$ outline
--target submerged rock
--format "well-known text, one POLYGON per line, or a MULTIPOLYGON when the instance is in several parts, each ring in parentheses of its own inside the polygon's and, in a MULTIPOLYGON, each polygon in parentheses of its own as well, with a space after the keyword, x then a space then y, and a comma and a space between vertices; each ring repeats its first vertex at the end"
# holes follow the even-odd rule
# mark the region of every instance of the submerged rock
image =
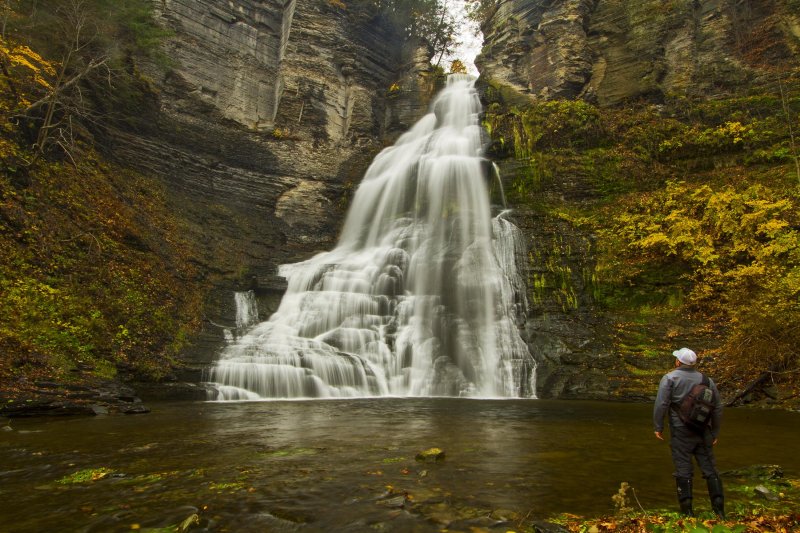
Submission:
POLYGON ((400 495, 394 497, 382 500, 379 500, 378 504, 391 508, 404 508, 408 502, 408 501, 405 495, 400 495))
POLYGON ((767 481, 772 480, 782 479, 784 475, 782 467, 778 465, 753 465, 739 469, 731 470, 723 472, 721 475, 725 477, 737 477, 741 478, 765 480, 767 481))
POLYGON ((560 525, 541 520, 536 520, 530 524, 534 533, 568 533, 569 530, 564 527, 560 525))
POLYGON ((149 408, 140 403, 128 406, 122 406, 119 408, 119 412, 125 414, 145 414, 150 412, 149 408))
POLYGON ((778 495, 767 487, 763 485, 759 485, 754 488, 755 494, 767 500, 772 501, 777 501, 780 499, 778 495))
POLYGON ((20 417, 55 416, 66 416, 85 415, 93 416, 96 414, 92 405, 81 403, 65 401, 55 398, 39 398, 33 399, 29 398, 19 402, 9 403, 5 404, 0 407, 0 415, 11 418, 20 417))
POLYGON ((489 516, 481 516, 481 517, 458 520, 448 523, 448 529, 456 530, 479 531, 495 528, 502 526, 506 527, 507 521, 494 519, 489 516))
POLYGON ((185 519, 178 527, 178 531, 183 532, 187 531, 195 526, 200 526, 200 519, 199 515, 195 513, 185 519))
POLYGON ((431 448, 418 453, 415 457, 416 461, 427 462, 437 462, 445 460, 445 452, 438 448, 431 448))

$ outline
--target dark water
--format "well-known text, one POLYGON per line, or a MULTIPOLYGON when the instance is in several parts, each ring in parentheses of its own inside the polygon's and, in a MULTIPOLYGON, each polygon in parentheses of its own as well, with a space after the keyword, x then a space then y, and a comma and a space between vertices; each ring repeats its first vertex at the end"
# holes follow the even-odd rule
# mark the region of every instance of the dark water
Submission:
MULTIPOLYGON (((128 531, 173 525, 198 512, 212 531, 436 531, 448 523, 506 509, 541 519, 556 513, 600 514, 613 509, 610 498, 624 480, 632 485, 642 506, 672 506, 674 497, 668 446, 652 437, 649 405, 531 400, 375 399, 224 404, 206 403, 154 404, 150 415, 53 420, 13 420, 13 431, 0 431, 0 531, 128 531), (77 471, 104 467, 114 472, 108 478, 66 485, 57 481, 77 471), (415 453, 431 447, 443 448, 447 459, 434 465, 415 462, 415 453)), ((781 464, 787 474, 800 475, 800 455, 797 450, 800 413, 728 409, 717 455, 721 471, 762 463, 781 464)))

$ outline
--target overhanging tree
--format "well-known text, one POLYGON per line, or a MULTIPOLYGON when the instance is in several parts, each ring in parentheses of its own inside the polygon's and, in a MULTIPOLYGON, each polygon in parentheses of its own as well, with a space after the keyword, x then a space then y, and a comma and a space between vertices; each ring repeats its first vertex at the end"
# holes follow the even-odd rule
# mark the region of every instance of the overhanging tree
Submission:
POLYGON ((432 62, 435 66, 439 66, 441 59, 457 45, 458 24, 450 10, 446 0, 368 0, 369 3, 377 9, 381 16, 403 32, 406 38, 416 38, 426 42, 431 57, 436 59, 432 62))

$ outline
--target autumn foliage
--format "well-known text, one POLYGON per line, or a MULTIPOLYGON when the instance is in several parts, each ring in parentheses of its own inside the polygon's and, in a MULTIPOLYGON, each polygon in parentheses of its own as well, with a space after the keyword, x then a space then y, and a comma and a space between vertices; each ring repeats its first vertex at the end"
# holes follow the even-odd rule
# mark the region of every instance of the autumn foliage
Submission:
MULTIPOLYGON (((92 93, 62 62, 47 59, 30 45, 21 43, 26 34, 19 32, 19 40, 7 35, 0 39, 0 181, 0 385, 7 394, 41 379, 74 380, 82 373, 107 378, 122 370, 128 374, 158 378, 168 374, 189 333, 197 327, 200 299, 189 262, 192 247, 180 238, 180 222, 169 211, 162 186, 156 180, 105 161, 91 143, 91 136, 75 137, 60 151, 46 151, 38 141, 46 110, 56 93, 60 72, 72 77, 84 97, 92 93)), ((77 127, 67 107, 54 107, 52 126, 77 127)), ((55 144, 65 138, 53 136, 55 144)))
MULTIPOLYGON (((686 287, 685 306, 698 319, 712 324, 726 332, 717 349, 718 363, 728 376, 744 373, 757 376, 764 372, 796 372, 798 368, 797 348, 800 344, 800 299, 800 206, 795 192, 768 184, 742 182, 722 185, 668 181, 663 188, 653 192, 629 197, 603 234, 612 247, 606 251, 610 262, 626 261, 637 269, 663 269, 677 267, 682 273, 676 281, 686 287)), ((636 270, 627 270, 626 279, 636 279, 636 270)), ((606 263, 603 268, 614 269, 613 265, 606 263)))
POLYGON ((508 105, 501 85, 490 82, 486 93, 491 102, 484 123, 493 140, 490 151, 494 158, 515 158, 514 173, 506 177, 508 194, 514 204, 531 208, 571 226, 586 236, 590 254, 585 265, 572 265, 583 272, 581 279, 546 265, 548 271, 533 280, 531 301, 540 302, 539 287, 551 288, 549 296, 566 311, 588 305, 611 322, 610 334, 625 373, 633 361, 631 379, 641 380, 641 387, 653 387, 663 366, 651 361, 683 344, 700 349, 706 369, 715 374, 729 400, 739 400, 756 382, 783 385, 785 399, 800 396, 800 214, 800 179, 795 135, 800 117, 800 76, 785 72, 744 94, 708 101, 671 97, 661 105, 634 103, 605 110, 582 100, 535 101, 525 108, 508 105), (579 204, 555 200, 552 188, 560 179, 576 183, 592 193, 579 204))

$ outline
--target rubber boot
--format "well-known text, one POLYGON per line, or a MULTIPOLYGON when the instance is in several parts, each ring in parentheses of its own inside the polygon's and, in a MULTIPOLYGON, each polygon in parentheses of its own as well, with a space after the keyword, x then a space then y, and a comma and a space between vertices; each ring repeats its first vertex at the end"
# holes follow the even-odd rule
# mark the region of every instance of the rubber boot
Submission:
POLYGON ((711 477, 707 478, 707 484, 709 496, 711 501, 712 509, 719 518, 724 520, 726 518, 724 508, 724 495, 722 482, 718 475, 716 475, 711 477))
POLYGON ((676 478, 677 496, 680 506, 680 512, 688 516, 693 516, 692 503, 692 478, 676 478))

